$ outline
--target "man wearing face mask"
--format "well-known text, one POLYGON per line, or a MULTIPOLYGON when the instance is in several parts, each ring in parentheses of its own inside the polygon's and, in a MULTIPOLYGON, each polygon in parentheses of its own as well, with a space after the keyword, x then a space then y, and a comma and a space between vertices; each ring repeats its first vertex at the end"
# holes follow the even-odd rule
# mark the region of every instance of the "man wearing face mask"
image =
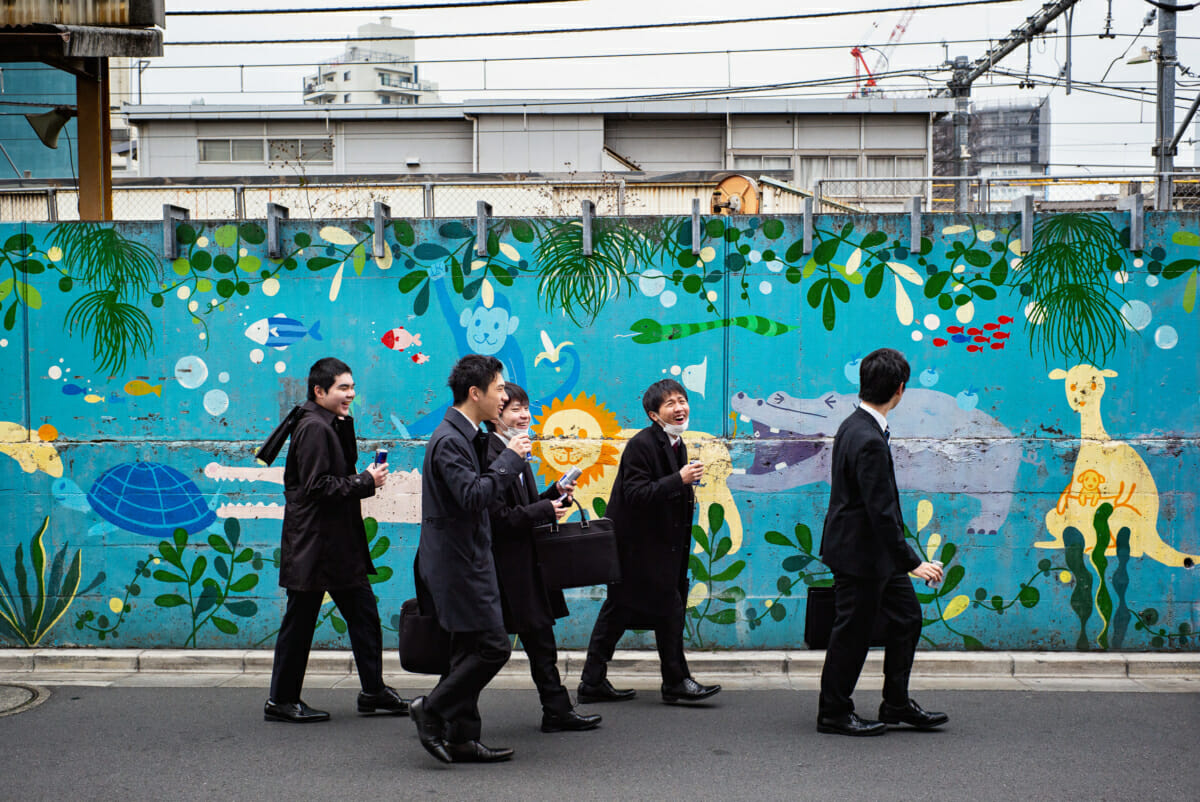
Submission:
POLYGON ((688 562, 695 505, 693 486, 701 480, 704 468, 700 461, 689 463, 682 436, 688 425, 689 407, 686 389, 670 378, 652 384, 643 395, 643 407, 652 424, 631 437, 623 453, 606 513, 613 521, 617 534, 622 583, 608 586, 608 595, 594 626, 578 691, 579 703, 626 701, 635 697, 634 689, 615 689, 607 678, 607 666, 622 635, 628 629, 653 629, 660 661, 663 702, 694 702, 706 699, 720 691, 720 685, 701 685, 691 677, 684 654, 683 643, 688 562))

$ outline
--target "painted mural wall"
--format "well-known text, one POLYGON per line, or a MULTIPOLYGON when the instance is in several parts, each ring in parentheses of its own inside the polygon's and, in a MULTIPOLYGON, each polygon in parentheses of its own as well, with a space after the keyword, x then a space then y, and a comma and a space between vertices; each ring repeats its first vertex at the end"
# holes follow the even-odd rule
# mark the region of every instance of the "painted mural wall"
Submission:
MULTIPOLYGON (((827 498, 831 436, 856 403, 857 361, 876 346, 901 348, 914 368, 910 389, 890 421, 909 535, 918 552, 947 564, 947 581, 936 591, 920 586, 926 647, 942 649, 1196 649, 1199 608, 1200 371, 1196 303, 1200 232, 1197 215, 1149 214, 1145 250, 1128 250, 1128 214, 1039 215, 1032 242, 1021 246, 1016 216, 928 216, 914 250, 905 216, 818 216, 813 251, 805 254, 799 218, 705 218, 695 254, 688 218, 598 218, 592 256, 583 256, 580 220, 496 219, 478 245, 474 219, 390 221, 383 258, 372 257, 370 221, 286 222, 282 259, 269 259, 262 222, 181 224, 178 260, 162 258, 162 223, 0 225, 0 494, 0 643, 11 646, 270 647, 280 621, 284 592, 277 586, 283 467, 257 464, 252 454, 286 411, 303 399, 308 366, 336 354, 352 366, 359 390, 354 409, 362 459, 386 445, 394 472, 384 492, 364 505, 384 626, 394 630, 400 603, 412 595, 423 443, 445 410, 449 367, 464 353, 493 354, 534 400, 537 470, 548 482, 577 464, 583 504, 602 512, 626 438, 647 423, 639 399, 649 382, 675 376, 691 393, 691 444, 710 467, 699 493, 686 638, 692 648, 800 648, 807 587, 832 582, 816 555, 827 498)), ((572 615, 557 625, 564 646, 583 648, 605 589, 568 591, 572 615)), ((320 647, 346 647, 345 625, 329 602, 317 628, 320 647)))

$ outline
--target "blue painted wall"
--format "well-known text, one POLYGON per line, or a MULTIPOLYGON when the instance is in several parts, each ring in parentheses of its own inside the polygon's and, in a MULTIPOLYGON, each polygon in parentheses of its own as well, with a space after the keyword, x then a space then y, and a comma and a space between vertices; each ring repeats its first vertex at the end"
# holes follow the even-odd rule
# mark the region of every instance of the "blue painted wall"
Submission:
MULTIPOLYGON (((693 446, 712 467, 701 490, 687 633, 691 647, 782 648, 802 645, 806 587, 831 578, 815 557, 827 498, 829 438, 855 402, 858 358, 884 344, 906 352, 914 377, 892 423, 905 515, 916 547, 949 567, 945 587, 923 593, 927 646, 944 649, 1195 649, 1200 600, 1198 496, 1200 396, 1195 307, 1200 236, 1197 215, 1149 214, 1145 250, 1129 251, 1126 215, 1039 216, 1031 253, 1023 257, 1014 216, 929 216, 915 251, 904 216, 818 216, 814 252, 804 254, 798 218, 706 218, 696 256, 686 218, 600 219, 593 257, 583 258, 578 220, 494 220, 478 257, 473 220, 400 220, 389 225, 385 258, 370 257, 370 224, 353 221, 285 223, 283 260, 269 260, 260 223, 182 225, 178 261, 161 258, 161 223, 0 225, 0 486, 5 526, 0 536, 0 641, 9 645, 268 647, 282 615, 283 592, 276 586, 282 470, 258 467, 252 453, 285 412, 302 399, 309 365, 332 354, 352 365, 359 389, 354 411, 363 461, 379 444, 390 447, 393 476, 384 495, 367 506, 385 627, 411 594, 423 440, 442 413, 449 367, 465 351, 496 353, 534 399, 539 471, 549 480, 570 463, 586 468, 580 498, 602 509, 625 438, 646 423, 639 400, 649 382, 675 375, 691 392, 693 446)), ((568 592, 572 615, 557 626, 564 646, 583 647, 604 592, 601 588, 568 592)), ((344 626, 329 604, 317 633, 321 646, 342 646, 344 626)))
POLYGON ((77 171, 71 160, 78 141, 76 120, 69 121, 60 135, 58 148, 52 150, 41 143, 23 114, 47 112, 55 105, 75 105, 75 78, 69 73, 38 63, 15 62, 3 65, 3 90, 0 94, 0 100, 24 103, 49 103, 44 107, 32 107, 0 105, 0 139, 18 169, 15 173, 7 160, 0 159, 0 178, 13 179, 23 176, 24 171, 30 171, 33 179, 73 178, 77 171))

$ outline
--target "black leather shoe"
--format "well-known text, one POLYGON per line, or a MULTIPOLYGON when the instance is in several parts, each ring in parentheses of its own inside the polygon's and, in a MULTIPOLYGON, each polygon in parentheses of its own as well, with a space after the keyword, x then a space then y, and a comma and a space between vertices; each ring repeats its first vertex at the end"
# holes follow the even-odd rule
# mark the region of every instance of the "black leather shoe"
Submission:
POLYGON ((910 699, 905 705, 899 706, 889 704, 885 702, 881 703, 879 711, 879 717, 882 722, 889 725, 908 724, 919 729, 926 730, 940 726, 948 722, 948 715, 941 712, 931 712, 923 710, 914 700, 910 699))
POLYGON ((873 736, 885 734, 888 726, 880 721, 866 720, 859 718, 853 711, 845 714, 834 716, 818 716, 817 732, 856 736, 873 736))
POLYGON ((359 692, 357 699, 357 711, 361 714, 380 712, 397 715, 407 715, 409 708, 409 702, 403 699, 396 690, 385 685, 381 691, 374 693, 359 692))
POLYGON ((453 763, 490 763, 506 761, 512 758, 514 751, 510 748, 490 748, 475 740, 471 740, 464 743, 454 744, 447 744, 446 748, 453 763))
POLYGON ((451 763, 452 759, 447 749, 447 745, 444 739, 444 722, 434 713, 425 709, 425 697, 421 696, 414 699, 409 706, 409 713, 416 727, 419 740, 422 746, 427 752, 440 761, 446 763, 451 763))
POLYGON ((709 698, 721 690, 721 685, 701 685, 692 678, 688 677, 678 683, 670 686, 664 684, 661 689, 663 701, 667 703, 686 702, 696 702, 709 698))
POLYGON ((590 685, 581 681, 577 690, 577 699, 580 704, 585 704, 605 702, 617 702, 630 700, 636 697, 636 689, 615 689, 608 680, 604 679, 599 685, 590 685))
POLYGON ((555 713, 544 713, 541 726, 542 733, 550 733, 568 731, 581 731, 594 729, 599 725, 602 719, 601 715, 582 715, 573 709, 561 714, 555 713))
POLYGON ((330 716, 328 712, 317 710, 310 707, 302 701, 295 703, 277 703, 269 699, 264 706, 264 719, 268 721, 279 721, 297 723, 310 723, 330 720, 330 716))

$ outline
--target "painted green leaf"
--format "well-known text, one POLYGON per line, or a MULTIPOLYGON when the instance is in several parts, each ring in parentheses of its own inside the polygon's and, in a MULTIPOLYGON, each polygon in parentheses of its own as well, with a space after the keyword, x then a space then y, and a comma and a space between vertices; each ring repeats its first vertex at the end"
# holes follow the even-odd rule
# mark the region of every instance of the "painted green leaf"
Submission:
POLYGON ((710 579, 708 572, 704 564, 697 555, 693 554, 689 556, 689 572, 696 581, 704 582, 708 582, 710 579))
POLYGON ((722 237, 725 232, 725 225, 723 220, 719 217, 710 219, 706 221, 704 226, 706 235, 711 238, 717 238, 722 237))
POLYGON ((708 513, 709 531, 715 534, 724 524, 725 518, 723 505, 715 503, 709 506, 708 513))
POLYGON ((506 287, 511 287, 513 284, 513 277, 503 266, 495 264, 490 264, 490 271, 497 282, 506 287))
POLYGON ((883 264, 877 264, 868 272, 864 284, 864 293, 867 298, 873 298, 877 296, 881 290, 885 273, 885 268, 883 264))
POLYGON ((806 554, 801 554, 797 555, 791 555, 783 560, 781 566, 786 571, 798 573, 804 570, 815 559, 811 556, 806 554))
POLYGON ((386 536, 382 536, 372 544, 370 555, 371 559, 374 560, 380 558, 390 547, 390 539, 386 536))
POLYGON ((1190 231, 1181 231, 1173 232, 1171 239, 1172 242, 1179 245, 1194 247, 1200 246, 1200 234, 1190 231))
POLYGON ((11 236, 5 241, 4 250, 15 252, 25 252, 32 248, 34 241, 32 234, 22 232, 11 236))
POLYGON ((746 595, 745 591, 741 587, 735 586, 731 586, 712 594, 713 598, 720 601, 733 604, 739 603, 745 599, 746 595))
POLYGON ((200 581, 207 567, 207 558, 201 555, 196 558, 192 568, 189 580, 189 585, 193 585, 200 581))
POLYGON ((1162 274, 1163 278, 1170 279, 1175 279, 1182 275, 1186 272, 1194 269, 1200 264, 1200 260, 1189 258, 1174 260, 1163 267, 1162 274))
POLYGON ((1023 606, 1027 608, 1032 608, 1036 606, 1040 600, 1040 592, 1034 586, 1024 585, 1018 593, 1018 599, 1023 606))
POLYGON ((325 269, 333 265, 338 264, 341 260, 332 257, 322 256, 318 256, 309 259, 306 263, 307 268, 312 271, 317 271, 325 269))
POLYGON ((815 309, 820 305, 824 293, 825 287, 830 280, 826 278, 821 278, 811 284, 806 294, 806 300, 809 306, 815 309))
POLYGON ((717 545, 716 550, 713 556, 715 560, 720 560, 730 552, 732 548, 732 541, 730 537, 726 536, 721 538, 717 545))
POLYGON ((997 296, 996 290, 991 286, 984 284, 976 284, 971 287, 977 298, 989 301, 994 300, 997 296))
POLYGON ((983 650, 985 647, 979 640, 972 636, 963 634, 962 636, 964 647, 965 649, 973 651, 983 650))
POLYGON ((239 630, 236 624, 230 620, 215 616, 210 619, 219 631, 225 634, 237 634, 239 630))
POLYGON ((947 570, 943 584, 938 590, 938 595, 944 597, 951 593, 958 585, 965 575, 965 568, 961 565, 954 565, 947 570))
MULTIPOLYGON (((253 222, 244 222, 239 225, 238 230, 242 239, 251 244, 257 245, 266 241, 266 233, 262 227, 258 224, 253 222)), ((295 238, 296 243, 302 247, 306 247, 300 243, 300 236, 298 233, 295 238)))
POLYGON ((767 239, 774 240, 783 235, 785 227, 782 221, 776 219, 766 220, 762 227, 762 233, 767 239))
POLYGON ((388 581, 393 575, 393 571, 390 567, 384 566, 380 566, 375 573, 368 576, 369 583, 373 585, 388 581))
POLYGON ((11 294, 14 280, 11 277, 0 282, 0 301, 4 300, 11 294))
POLYGON ((718 573, 713 574, 711 578, 713 582, 718 582, 729 581, 740 575, 746 564, 744 560, 738 560, 718 573))
POLYGON ((219 605, 221 598, 220 589, 213 580, 206 580, 201 593, 196 604, 195 613, 198 615, 219 605))
MULTIPOLYGON (((399 290, 406 294, 415 288, 429 276, 426 270, 413 270, 402 277, 399 281, 399 290)), ((458 289, 456 284, 456 290, 458 289)))
POLYGON ((989 253, 983 250, 973 248, 967 250, 964 255, 965 261, 975 267, 986 267, 991 264, 991 257, 989 253))
MULTIPOLYGON (((297 232, 293 238, 294 243, 301 248, 305 248, 311 245, 312 239, 308 233, 304 232, 297 232)), ((242 237, 246 238, 245 233, 242 237)))
POLYGON ((178 551, 173 547, 169 541, 163 541, 159 543, 158 549, 161 556, 169 563, 182 570, 182 566, 178 551))
POLYGON ((194 243, 198 237, 197 230, 187 223, 182 223, 177 225, 175 230, 176 240, 183 245, 190 245, 194 243))
POLYGON ((782 621, 786 616, 786 608, 781 604, 776 603, 771 606, 769 610, 770 617, 777 622, 782 621))
POLYGON ((811 552, 812 546, 812 542, 811 529, 805 524, 801 523, 796 525, 794 532, 798 543, 803 551, 811 552))
POLYGON ((190 261, 192 269, 202 272, 208 270, 212 265, 212 256, 207 251, 199 250, 191 254, 190 261))
POLYGON ((213 564, 218 576, 224 579, 228 579, 230 575, 230 568, 224 556, 219 555, 214 558, 213 564))
POLYGON ((724 241, 731 243, 735 242, 740 238, 741 234, 740 230, 732 225, 725 228, 724 237, 724 241))
POLYGON ((439 233, 443 238, 459 240, 470 238, 474 235, 472 230, 459 220, 453 220, 442 224, 439 228, 439 233))
POLYGON ((997 286, 1003 285, 1007 279, 1009 270, 1008 264, 1002 257, 994 263, 989 275, 989 279, 991 283, 997 286))
POLYGON ((248 618, 256 615, 258 611, 258 605, 254 600, 245 600, 227 601, 223 607, 229 612, 240 617, 244 617, 248 618))
POLYGON ((174 583, 181 582, 186 582, 185 577, 162 569, 154 571, 153 576, 155 580, 162 582, 174 583))
POLYGON ((402 246, 408 247, 414 243, 415 239, 414 231, 410 223, 406 220, 394 220, 392 226, 398 243, 402 246))
POLYGON ((791 546, 793 545, 789 538, 781 532, 773 531, 768 531, 763 538, 770 544, 782 546, 791 546))
POLYGON ((939 271, 928 279, 925 283, 923 290, 925 296, 931 299, 940 294, 951 276, 950 271, 939 271))
POLYGON ((803 239, 798 239, 788 247, 785 253, 785 261, 792 263, 800 261, 804 254, 804 244, 803 239))
POLYGON ((213 239, 216 244, 223 248, 230 248, 237 242, 238 232, 237 226, 230 224, 219 226, 213 233, 213 239))
POLYGON ((887 241, 888 235, 884 232, 876 230, 869 233, 863 238, 860 247, 864 249, 870 249, 882 244, 887 241))
POLYGON ((41 262, 31 259, 26 259, 14 262, 14 267, 18 270, 29 275, 35 275, 44 272, 45 268, 41 262))
POLYGON ((828 331, 832 332, 836 325, 836 308, 832 292, 827 292, 824 298, 822 310, 822 321, 824 328, 828 331))
POLYGON ((705 553, 711 553, 711 548, 708 535, 700 525, 693 525, 692 530, 692 537, 705 553))
POLYGON ((794 265, 788 267, 785 273, 785 278, 789 283, 796 284, 802 280, 802 274, 800 269, 794 265))
POLYGON ((599 498, 595 498, 593 501, 593 509, 597 516, 602 517, 605 515, 607 505, 606 500, 599 498))
POLYGON ((953 559, 957 552, 957 546, 952 542, 946 542, 942 547, 939 559, 945 564, 949 564, 953 559))
MULTIPOLYGON (((1194 311, 1197 293, 1197 271, 1193 271, 1186 283, 1182 301, 1185 312, 1190 313, 1194 311)), ((2 294, 0 294, 0 298, 3 298, 2 294)))
POLYGON ((239 258, 237 264, 238 268, 244 272, 253 273, 258 271, 262 267, 262 262, 260 258, 252 254, 248 254, 239 258))
POLYGON ((745 266, 745 259, 743 255, 737 252, 731 252, 726 257, 725 262, 725 266, 729 271, 736 272, 742 270, 745 266))
POLYGON ((438 244, 425 242, 417 245, 413 252, 415 257, 423 261, 437 261, 449 255, 449 251, 444 247, 438 244))
POLYGON ((346 634, 348 627, 344 620, 336 615, 332 615, 330 618, 330 623, 337 634, 346 634))
POLYGON ((257 574, 248 574, 230 584, 230 591, 240 593, 245 592, 257 586, 259 580, 257 574))
POLYGON ((42 308, 42 297, 39 291, 31 285, 21 281, 16 281, 14 285, 17 294, 29 309, 36 310, 42 308))
POLYGON ((428 308, 430 297, 430 285, 427 281, 421 288, 415 297, 413 307, 414 313, 418 316, 423 316, 428 308))
POLYGON ((859 285, 864 282, 864 274, 860 272, 848 273, 845 266, 834 263, 829 265, 844 278, 849 284, 859 285))
POLYGON ((499 239, 494 231, 488 231, 486 239, 486 250, 490 258, 496 257, 499 253, 499 239))
POLYGON ((473 300, 480 291, 481 289, 483 280, 485 276, 481 276, 476 280, 465 285, 462 295, 465 300, 473 300))
POLYGON ((183 597, 177 594, 163 594, 155 598, 155 604, 160 607, 169 608, 185 605, 186 601, 183 597))
POLYGON ((848 284, 844 281, 840 279, 831 279, 829 284, 835 296, 843 303, 849 302, 850 298, 850 292, 848 284))
POLYGON ((514 238, 519 242, 524 243, 529 243, 533 241, 534 237, 534 231, 532 226, 527 221, 518 219, 510 221, 509 226, 514 238))
POLYGON ((932 593, 916 592, 916 597, 921 604, 926 604, 932 602, 936 596, 932 593))
POLYGON ((247 547, 242 549, 233 559, 234 563, 243 563, 252 561, 254 557, 254 553, 253 550, 247 547))
POLYGON ((227 555, 232 554, 232 550, 224 538, 214 533, 208 536, 208 544, 218 553, 227 555))
POLYGON ((727 625, 735 623, 737 619, 737 614, 735 609, 731 608, 727 608, 716 613, 706 615, 705 618, 713 623, 721 625, 727 625))
POLYGON ((834 238, 829 240, 824 240, 815 246, 812 258, 815 263, 822 266, 830 263, 836 255, 840 242, 834 238))

